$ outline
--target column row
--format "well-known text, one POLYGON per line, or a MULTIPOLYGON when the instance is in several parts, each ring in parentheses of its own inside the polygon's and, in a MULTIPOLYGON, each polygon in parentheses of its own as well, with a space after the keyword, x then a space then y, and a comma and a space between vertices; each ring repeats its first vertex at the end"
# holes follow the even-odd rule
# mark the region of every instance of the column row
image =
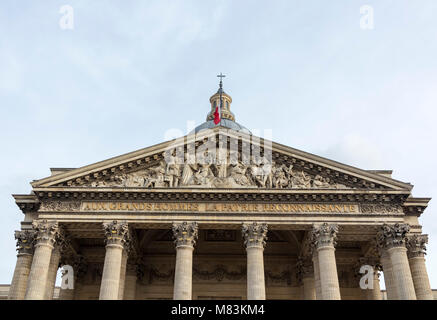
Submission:
MULTIPOLYGON (((16 266, 9 293, 9 299, 26 299, 31 300, 52 299, 57 271, 67 243, 64 232, 55 221, 38 220, 33 222, 33 229, 15 232, 18 253, 16 266)), ((408 224, 383 225, 377 237, 381 263, 384 275, 388 299, 433 299, 425 264, 425 247, 428 239, 426 235, 412 235, 406 236, 409 231, 408 224)), ((303 299, 341 300, 335 252, 338 229, 337 224, 325 224, 314 225, 310 233, 310 241, 311 245, 310 256, 302 258, 298 264, 298 274, 303 286, 303 299)), ((106 242, 106 250, 99 298, 103 300, 134 299, 135 295, 137 276, 136 266, 129 258, 132 243, 131 232, 126 222, 112 221, 103 224, 106 242)), ((176 259, 173 299, 192 299, 192 279, 193 253, 198 234, 198 226, 196 222, 181 222, 173 225, 172 229, 175 241, 176 259)), ((267 238, 267 224, 243 223, 242 232, 247 255, 247 298, 251 300, 265 300, 264 262, 263 253, 267 238)), ((78 277, 87 270, 83 257, 77 256, 68 261, 75 271, 73 280, 76 284, 78 277)), ((380 299, 378 273, 374 272, 374 282, 375 288, 367 293, 368 299, 380 299)), ((60 299, 72 299, 74 295, 72 290, 61 290, 60 299)), ((373 266, 376 271, 378 262, 362 262, 373 266)))

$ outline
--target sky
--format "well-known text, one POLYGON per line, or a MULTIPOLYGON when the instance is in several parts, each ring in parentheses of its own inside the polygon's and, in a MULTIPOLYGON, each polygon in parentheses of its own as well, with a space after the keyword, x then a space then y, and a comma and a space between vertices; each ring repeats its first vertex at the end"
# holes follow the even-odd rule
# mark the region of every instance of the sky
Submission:
MULTIPOLYGON (((0 160, 0 242, 0 284, 10 284, 16 260, 14 231, 19 229, 23 216, 10 194, 28 194, 31 189, 29 182, 50 175, 50 167, 79 167, 162 142, 170 128, 187 132, 187 121, 203 122, 210 108, 209 97, 217 91, 219 72, 225 73, 224 89, 234 99, 231 108, 238 122, 250 129, 272 129, 272 138, 276 142, 364 169, 393 169, 393 178, 414 184, 413 195, 417 197, 433 197, 437 191, 435 164, 437 131, 437 39, 436 1, 378 0, 236 1, 220 0, 98 1, 62 0, 2 0, 0 4, 0 160), (66 4, 74 11, 61 11, 66 4)), ((420 219, 424 233, 429 234, 427 265, 432 287, 437 289, 437 218, 433 199, 420 219)))

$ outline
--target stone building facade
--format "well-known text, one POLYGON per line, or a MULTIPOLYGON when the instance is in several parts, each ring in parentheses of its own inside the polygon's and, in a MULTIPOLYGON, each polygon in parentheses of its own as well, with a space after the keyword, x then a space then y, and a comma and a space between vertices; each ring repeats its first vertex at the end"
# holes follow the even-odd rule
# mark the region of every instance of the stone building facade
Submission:
POLYGON ((59 289, 59 299, 99 299, 106 300, 129 299, 304 299, 308 300, 383 299, 378 277, 383 271, 387 299, 433 299, 425 263, 425 247, 428 240, 418 221, 430 199, 413 197, 411 184, 392 179, 390 170, 372 171, 359 169, 260 138, 236 122, 230 107, 232 100, 221 88, 210 98, 211 108, 206 121, 187 136, 76 169, 56 168, 49 177, 31 182, 32 193, 13 196, 24 216, 20 230, 15 232, 18 253, 15 270, 8 294, 8 299, 53 299, 58 268, 65 265, 72 266, 74 289, 59 289), (214 124, 213 112, 221 104, 221 123, 214 124), (368 289, 359 284, 365 275, 370 276, 366 282, 368 289), (363 266, 374 273, 359 273, 363 266))

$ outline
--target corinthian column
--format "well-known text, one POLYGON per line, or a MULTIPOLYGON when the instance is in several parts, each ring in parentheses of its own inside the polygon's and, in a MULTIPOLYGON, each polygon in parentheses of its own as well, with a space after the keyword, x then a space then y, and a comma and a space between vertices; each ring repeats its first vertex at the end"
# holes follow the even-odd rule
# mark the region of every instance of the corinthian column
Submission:
POLYGON ((193 254, 194 246, 198 237, 198 226, 197 222, 183 222, 181 223, 174 223, 172 229, 175 240, 174 241, 176 249, 176 261, 175 272, 174 287, 173 300, 192 300, 192 274, 193 254))
POLYGON ((386 288, 387 300, 397 300, 397 289, 393 274, 392 266, 389 254, 385 248, 381 248, 380 253, 380 261, 382 266, 384 277, 385 286, 386 288))
POLYGON ((407 242, 406 242, 408 253, 407 252, 410 267, 414 285, 416 296, 418 300, 433 300, 433 295, 430 284, 426 267, 425 263, 426 245, 428 241, 428 235, 414 235, 407 237, 407 242))
POLYGON ((263 253, 267 238, 267 223, 259 224, 255 222, 250 224, 243 224, 242 229, 247 255, 247 300, 265 300, 266 296, 265 289, 264 268, 263 253))
POLYGON ((99 298, 101 300, 115 300, 119 299, 120 283, 122 268, 123 252, 128 248, 130 241, 130 237, 128 225, 126 222, 113 221, 108 223, 104 223, 103 226, 106 237, 106 251, 99 298))
POLYGON ((64 250, 66 246, 66 239, 65 234, 62 228, 59 228, 59 231, 55 239, 54 247, 52 251, 47 278, 45 297, 43 298, 46 300, 52 300, 53 298, 56 279, 61 257, 61 254, 64 250))
POLYGON ((316 250, 314 250, 312 254, 313 267, 314 271, 314 283, 316 295, 316 300, 322 300, 322 292, 321 287, 320 276, 319 263, 318 254, 316 250))
POLYGON ((314 274, 314 269, 313 262, 308 258, 300 258, 297 264, 297 271, 298 279, 302 284, 302 296, 303 300, 316 300, 316 292, 314 274))
POLYGON ((27 283, 31 267, 33 255, 33 245, 35 233, 32 231, 24 230, 26 231, 15 231, 15 238, 17 241, 17 250, 18 252, 16 265, 8 296, 8 299, 13 300, 23 300, 25 296, 27 285, 27 283))
POLYGON ((407 250, 405 246, 405 237, 409 230, 409 225, 405 224, 386 225, 386 223, 378 234, 378 240, 386 249, 390 258, 392 269, 393 279, 396 284, 397 290, 397 298, 400 300, 416 300, 416 296, 413 281, 407 256, 407 250))
POLYGON ((312 231, 313 245, 317 251, 319 267, 322 300, 341 300, 337 270, 336 264, 335 253, 336 235, 338 231, 338 225, 325 223, 320 226, 314 226, 312 231))
POLYGON ((33 222, 33 227, 36 232, 36 241, 34 254, 26 292, 25 297, 26 300, 41 300, 45 298, 51 255, 59 230, 57 221, 37 220, 33 222))

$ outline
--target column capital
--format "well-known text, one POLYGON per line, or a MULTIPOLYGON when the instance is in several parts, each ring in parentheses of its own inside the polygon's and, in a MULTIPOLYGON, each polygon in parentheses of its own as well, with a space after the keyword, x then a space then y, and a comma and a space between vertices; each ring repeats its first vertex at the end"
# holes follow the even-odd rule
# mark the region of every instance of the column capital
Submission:
POLYGON ((337 242, 338 224, 333 224, 324 223, 320 225, 313 225, 311 236, 311 246, 314 248, 319 249, 323 247, 335 247, 337 242))
POLYGON ((34 220, 32 224, 33 229, 34 229, 36 234, 35 239, 35 245, 48 245, 54 247, 60 232, 59 226, 57 221, 50 221, 43 219, 45 220, 34 220))
POLYGON ((426 253, 426 245, 428 242, 428 235, 417 234, 413 234, 406 237, 406 243, 408 258, 423 257, 426 253))
POLYGON ((33 254, 34 246, 35 235, 35 231, 33 230, 24 230, 20 231, 15 231, 14 237, 15 236, 16 243, 18 254, 33 254))
POLYGON ((128 250, 131 240, 128 224, 126 221, 119 221, 115 220, 110 222, 104 222, 103 227, 106 239, 106 245, 113 245, 111 244, 121 245, 124 249, 128 250))
POLYGON ((252 223, 244 223, 242 226, 242 232, 244 240, 244 244, 246 248, 257 247, 264 248, 266 244, 268 228, 266 223, 260 223, 254 222, 252 223))
POLYGON ((173 223, 172 229, 173 235, 175 240, 174 241, 176 248, 184 246, 193 247, 196 243, 198 236, 198 222, 185 222, 179 223, 173 223))
POLYGON ((411 227, 407 224, 401 224, 397 223, 393 225, 384 224, 381 228, 377 235, 378 247, 385 249, 389 249, 395 247, 405 247, 405 238, 411 227))

